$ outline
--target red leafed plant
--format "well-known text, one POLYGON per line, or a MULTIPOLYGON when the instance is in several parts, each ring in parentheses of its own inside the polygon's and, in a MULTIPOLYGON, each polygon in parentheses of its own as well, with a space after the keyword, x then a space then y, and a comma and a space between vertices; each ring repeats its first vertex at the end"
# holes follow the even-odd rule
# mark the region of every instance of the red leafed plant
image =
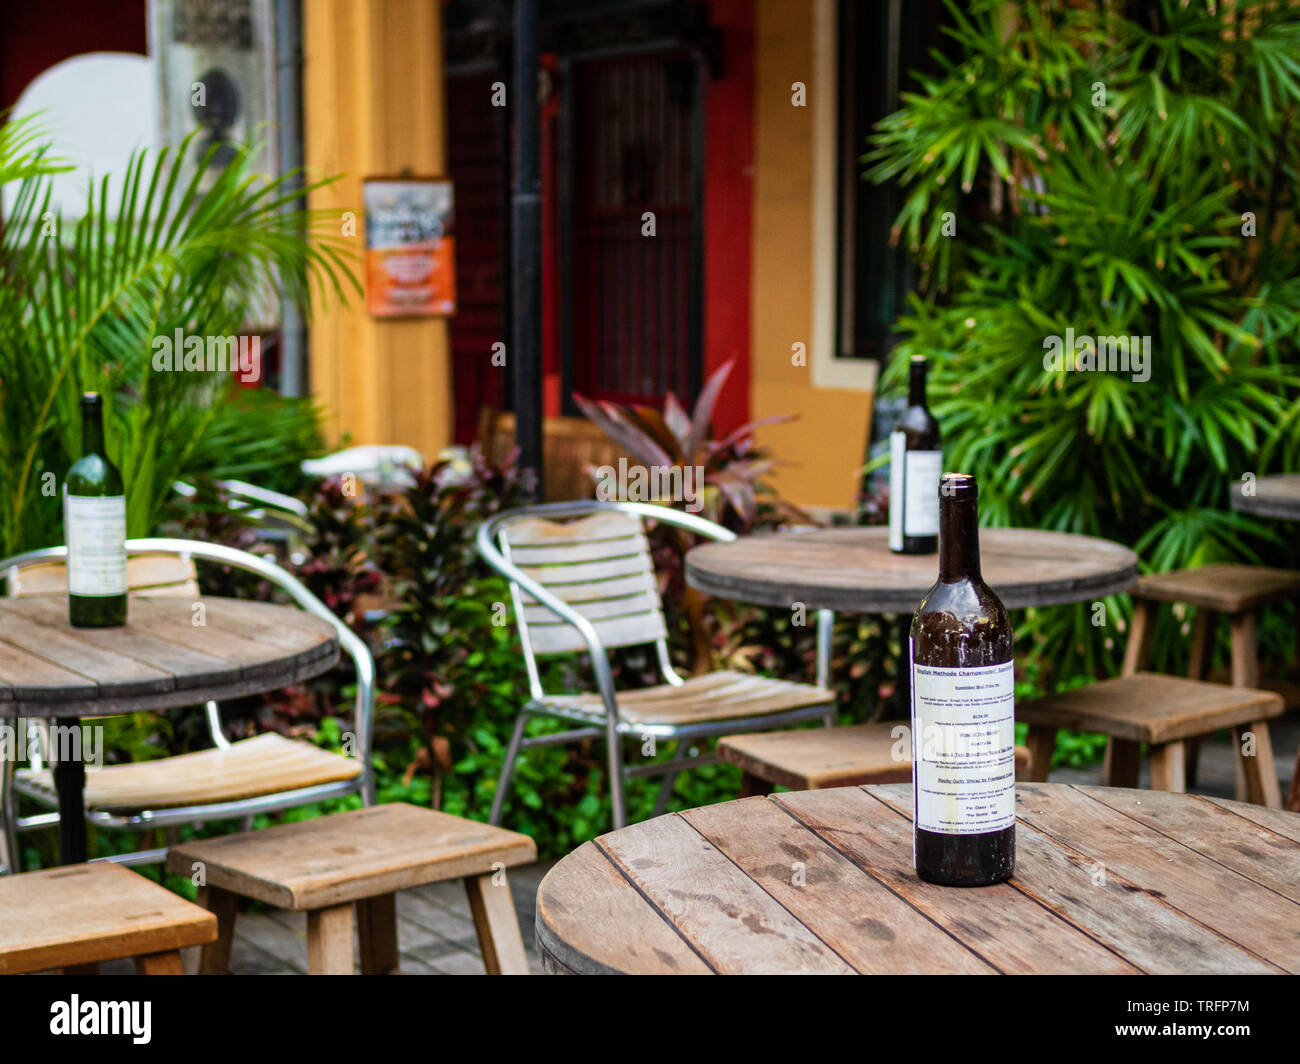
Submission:
POLYGON ((698 467, 702 469, 702 515, 743 533, 759 524, 812 523, 805 512, 778 496, 763 479, 778 463, 754 439, 754 431, 761 426, 793 421, 794 415, 770 416, 747 423, 718 441, 708 438, 714 407, 734 364, 729 360, 709 377, 689 414, 673 393, 667 394, 662 412, 643 405, 624 405, 602 400, 592 400, 574 392, 574 400, 587 418, 602 429, 636 461, 650 468, 698 467))

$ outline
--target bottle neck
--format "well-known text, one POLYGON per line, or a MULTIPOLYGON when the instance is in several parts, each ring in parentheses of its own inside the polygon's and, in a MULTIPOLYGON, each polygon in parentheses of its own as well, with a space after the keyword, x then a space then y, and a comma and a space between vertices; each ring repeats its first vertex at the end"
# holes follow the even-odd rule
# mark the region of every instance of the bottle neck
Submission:
POLYGON ((941 496, 939 520, 939 579, 945 583, 981 579, 977 500, 946 498, 941 496))
POLYGON ((95 406, 85 406, 83 410, 83 430, 82 455, 95 454, 105 458, 104 438, 102 420, 102 408, 95 406))
POLYGON ((908 407, 926 406, 926 390, 927 368, 925 363, 912 363, 910 367, 908 407))

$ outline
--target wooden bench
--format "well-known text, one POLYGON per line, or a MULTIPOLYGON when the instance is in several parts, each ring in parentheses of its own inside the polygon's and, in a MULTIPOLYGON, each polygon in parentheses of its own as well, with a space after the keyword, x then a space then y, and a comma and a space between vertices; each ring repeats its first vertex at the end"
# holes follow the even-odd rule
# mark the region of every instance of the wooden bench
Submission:
POLYGON ((179 949, 213 942, 219 933, 215 916, 124 866, 98 861, 0 877, 0 975, 57 969, 83 974, 96 971, 99 962, 132 957, 139 974, 183 974, 179 949))
MULTIPOLYGON (((718 758, 742 769, 742 797, 769 792, 778 785, 797 791, 876 783, 911 782, 912 774, 910 735, 895 738, 894 729, 908 725, 895 721, 801 730, 742 734, 723 737, 717 743, 718 758), (895 756, 901 743, 905 756, 901 760, 895 756)), ((1027 777, 1031 755, 1025 747, 1016 747, 1016 778, 1027 777)))
POLYGON ((1017 719, 1029 723, 1029 744, 1034 763, 1033 780, 1046 781, 1058 727, 1105 734, 1110 740, 1101 780, 1104 786, 1137 787, 1139 778, 1140 743, 1149 743, 1152 789, 1182 793, 1186 788, 1186 743, 1231 727, 1238 754, 1238 766, 1247 801, 1276 808, 1282 805, 1267 721, 1284 714, 1284 701, 1275 693, 1150 673, 1139 673, 1045 696, 1016 705, 1017 719), (1253 754, 1243 750, 1248 731, 1252 737, 1253 754))
POLYGON ((359 939, 362 974, 392 973, 398 970, 395 892, 453 878, 463 878, 488 974, 528 974, 523 944, 504 868, 536 860, 535 844, 525 835, 435 811, 397 802, 245 833, 186 843, 170 848, 168 869, 200 882, 200 901, 217 916, 219 935, 201 954, 200 973, 227 973, 238 895, 308 915, 308 974, 351 974, 354 970, 354 939, 359 939))

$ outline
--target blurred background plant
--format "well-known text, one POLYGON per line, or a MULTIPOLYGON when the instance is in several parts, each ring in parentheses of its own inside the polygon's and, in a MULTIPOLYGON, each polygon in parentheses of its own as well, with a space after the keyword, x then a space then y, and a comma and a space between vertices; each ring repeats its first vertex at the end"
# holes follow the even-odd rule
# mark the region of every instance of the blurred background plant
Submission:
MULTIPOLYGON (((1230 6, 1165 0, 1145 6, 1140 22, 1122 18, 1119 6, 950 1, 954 47, 936 77, 918 77, 923 88, 879 124, 865 159, 867 179, 899 184, 904 200, 893 231, 920 267, 921 289, 896 327, 902 339, 883 379, 887 388, 900 388, 909 354, 931 359, 931 405, 944 431, 945 464, 980 473, 983 521, 1098 535, 1136 547, 1145 569, 1160 571, 1226 559, 1285 564, 1295 556, 1275 525, 1231 511, 1228 490, 1244 476, 1293 469, 1300 463, 1300 388, 1295 339, 1300 317, 1300 233, 1295 224, 1300 175, 1300 14, 1286 6, 1247 0, 1230 6), (1150 380, 1113 372, 1049 372, 1044 369, 1045 337, 1067 335, 1151 337, 1150 380)), ((1061 677, 1114 675, 1123 649, 1127 600, 1110 599, 1104 624, 1094 627, 1088 605, 1029 612, 1018 628, 1017 645, 1044 648, 1061 677)), ((1176 672, 1185 668, 1188 618, 1163 611, 1153 667, 1176 672)), ((1275 610, 1261 634, 1263 658, 1288 660, 1296 616, 1275 610)))
MULTIPOLYGON (((0 132, 0 178, 19 184, 0 237, 0 478, 0 554, 45 546, 61 541, 60 479, 82 448, 78 395, 88 389, 104 394, 107 448, 125 478, 130 536, 155 532, 174 482, 195 473, 260 472, 271 482, 292 457, 320 446, 308 404, 264 392, 227 402, 234 381, 230 373, 156 372, 152 368, 156 337, 234 337, 254 324, 268 291, 281 291, 308 313, 321 298, 360 290, 347 264, 336 220, 317 212, 288 211, 322 183, 297 186, 297 173, 271 180, 252 173, 247 149, 216 165, 210 150, 187 185, 181 183, 182 159, 191 146, 134 155, 119 190, 107 181, 88 182, 84 213, 71 224, 52 208, 49 173, 34 126, 10 124, 0 132)), ((297 466, 282 475, 292 482, 297 466)))

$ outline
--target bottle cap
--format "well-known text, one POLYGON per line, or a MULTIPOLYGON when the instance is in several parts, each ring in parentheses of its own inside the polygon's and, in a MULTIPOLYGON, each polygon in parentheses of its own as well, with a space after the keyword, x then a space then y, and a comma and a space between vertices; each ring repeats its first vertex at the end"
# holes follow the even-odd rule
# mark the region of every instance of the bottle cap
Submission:
POLYGON ((98 406, 102 403, 102 399, 99 393, 91 391, 87 391, 82 393, 81 401, 83 406, 98 406))
POLYGON ((973 501, 978 498, 978 486, 975 476, 971 474, 947 472, 941 475, 939 486, 939 494, 941 499, 950 498, 973 501))

